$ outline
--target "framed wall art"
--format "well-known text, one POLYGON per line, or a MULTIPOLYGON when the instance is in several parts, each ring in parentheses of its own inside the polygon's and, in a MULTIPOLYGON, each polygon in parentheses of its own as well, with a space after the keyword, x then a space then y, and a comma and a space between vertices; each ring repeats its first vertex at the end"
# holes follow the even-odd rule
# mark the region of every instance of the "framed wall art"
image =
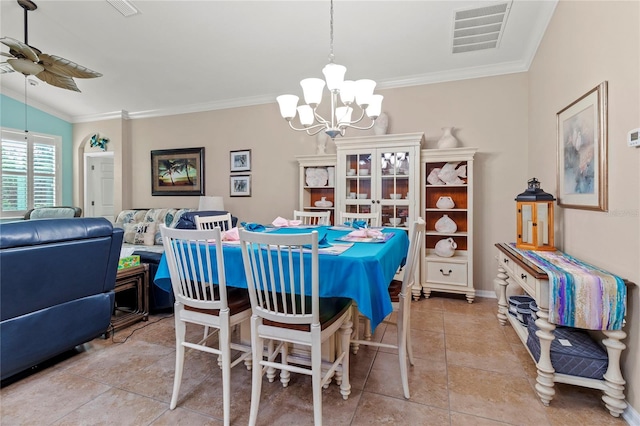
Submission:
POLYGON ((204 195, 204 147, 196 148, 157 150, 151 151, 152 195, 204 195))
POLYGON ((557 190, 558 205, 562 207, 603 211, 607 211, 608 206, 607 157, 608 133, 607 128, 607 84, 606 80, 557 113, 557 143, 558 151, 557 190))
POLYGON ((241 150, 237 151, 230 151, 230 172, 245 172, 251 170, 251 150, 241 150))
POLYGON ((234 197, 251 196, 251 179, 250 175, 231 175, 230 178, 230 196, 234 197))

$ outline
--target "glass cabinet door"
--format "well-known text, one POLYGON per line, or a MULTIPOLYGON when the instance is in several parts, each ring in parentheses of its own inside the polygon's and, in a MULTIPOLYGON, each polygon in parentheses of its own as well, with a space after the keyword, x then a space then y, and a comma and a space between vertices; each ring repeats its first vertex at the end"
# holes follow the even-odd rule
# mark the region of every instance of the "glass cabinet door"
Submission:
POLYGON ((375 186, 373 185, 372 176, 376 171, 372 169, 372 161, 373 155, 370 153, 355 153, 353 154, 347 154, 345 158, 346 170, 344 170, 346 183, 345 186, 345 204, 347 212, 356 213, 368 213, 372 211, 372 203, 374 203, 375 191, 375 186))
POLYGON ((409 215, 409 200, 411 196, 409 189, 410 178, 411 174, 410 165, 410 151, 399 150, 397 151, 383 151, 379 153, 379 164, 380 188, 378 196, 381 207, 381 215, 383 224, 389 226, 407 226, 407 222, 409 215))

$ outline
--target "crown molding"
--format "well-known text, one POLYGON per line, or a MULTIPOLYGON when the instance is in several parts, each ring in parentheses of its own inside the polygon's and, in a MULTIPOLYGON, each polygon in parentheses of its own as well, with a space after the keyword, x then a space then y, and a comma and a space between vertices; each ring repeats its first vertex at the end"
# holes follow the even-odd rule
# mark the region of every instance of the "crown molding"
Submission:
MULTIPOLYGON (((72 122, 73 117, 69 115, 63 113, 45 104, 32 100, 27 97, 27 106, 32 107, 58 118, 67 122, 72 122)), ((19 93, 5 87, 1 87, 0 93, 17 101, 23 103, 25 103, 24 93, 19 93)))

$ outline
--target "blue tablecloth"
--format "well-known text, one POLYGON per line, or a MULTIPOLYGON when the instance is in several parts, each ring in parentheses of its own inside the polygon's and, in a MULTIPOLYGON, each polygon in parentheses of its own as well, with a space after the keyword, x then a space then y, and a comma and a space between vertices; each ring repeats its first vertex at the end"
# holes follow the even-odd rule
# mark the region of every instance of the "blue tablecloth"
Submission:
MULTIPOLYGON (((320 297, 347 297, 355 300, 361 313, 371 320, 372 330, 393 311, 388 291, 388 287, 398 268, 405 263, 409 243, 406 231, 390 228, 384 228, 383 233, 394 233, 393 237, 383 243, 356 243, 340 255, 319 254, 319 283, 320 297)), ((224 245, 224 257, 227 285, 234 287, 247 288, 240 246, 224 245)), ((159 287, 168 292, 172 291, 169 271, 164 254, 153 282, 159 287)), ((347 235, 349 231, 332 230, 328 227, 316 227, 320 239, 325 235, 330 243, 343 236, 347 235)), ((282 233, 309 233, 310 229, 282 228, 271 232, 282 233)), ((211 250, 215 250, 215 246, 211 245, 211 250)))

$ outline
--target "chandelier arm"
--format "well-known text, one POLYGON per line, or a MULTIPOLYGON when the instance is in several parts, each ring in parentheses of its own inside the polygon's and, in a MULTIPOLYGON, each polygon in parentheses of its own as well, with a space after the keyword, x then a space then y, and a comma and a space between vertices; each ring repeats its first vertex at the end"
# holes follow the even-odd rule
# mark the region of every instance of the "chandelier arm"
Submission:
POLYGON ((351 128, 359 130, 367 130, 372 128, 375 124, 375 120, 372 120, 371 124, 366 127, 354 126, 356 125, 350 124, 346 124, 339 126, 342 128, 351 128))
POLYGON ((366 110, 362 108, 360 108, 361 110, 361 114, 359 118, 355 120, 351 120, 348 124, 350 125, 355 124, 359 122, 364 118, 366 110))
MULTIPOLYGON (((317 113, 316 109, 313 110, 315 119, 322 125, 325 126, 329 126, 332 124, 327 120, 325 119, 317 113)), ((317 126, 318 125, 314 125, 313 127, 317 126)))
POLYGON ((321 132, 326 129, 326 125, 325 127, 320 127, 316 130, 312 132, 309 131, 312 129, 314 128, 312 127, 317 127, 319 126, 315 126, 308 128, 306 132, 309 136, 313 136, 321 132))
POLYGON ((288 123, 291 129, 298 131, 307 131, 311 129, 319 128, 323 128, 326 127, 325 124, 317 124, 312 126, 300 128, 297 128, 293 125, 291 120, 287 120, 288 123))

